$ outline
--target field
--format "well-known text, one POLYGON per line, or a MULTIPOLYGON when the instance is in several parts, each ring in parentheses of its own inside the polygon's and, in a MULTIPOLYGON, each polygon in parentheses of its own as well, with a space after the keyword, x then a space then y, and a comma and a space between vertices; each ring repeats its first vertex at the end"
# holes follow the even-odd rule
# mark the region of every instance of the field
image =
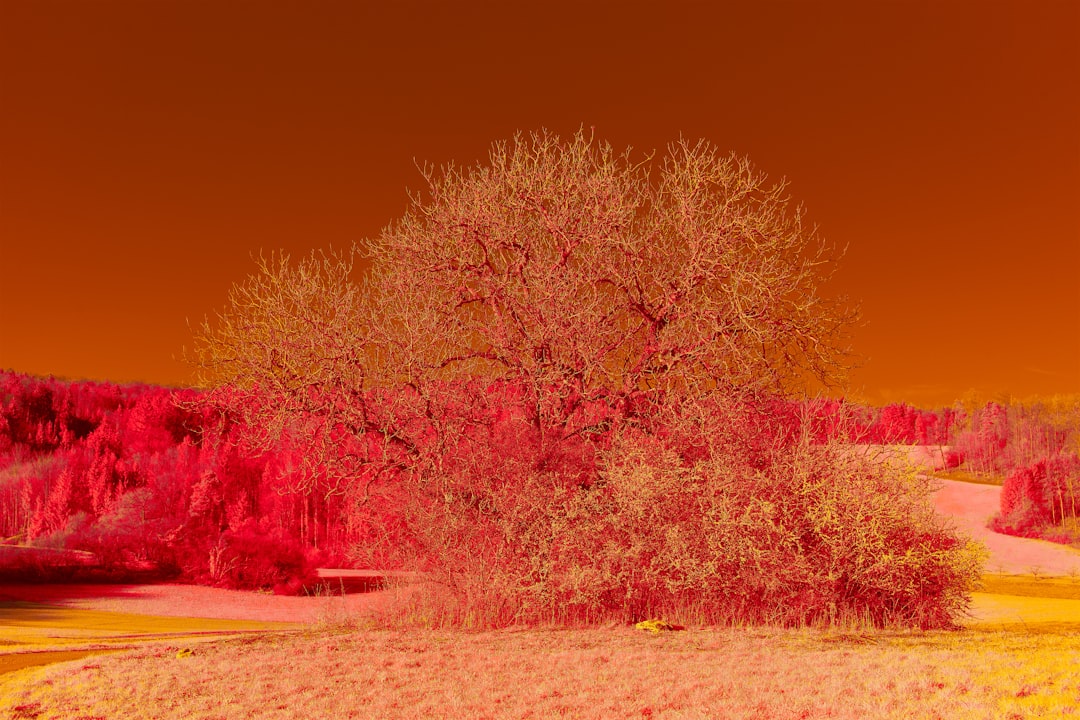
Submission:
MULTIPOLYGON (((963 630, 939 632, 697 627, 655 634, 624 626, 573 629, 533 628, 481 633, 425 627, 423 617, 404 618, 391 593, 289 597, 180 585, 118 586, 9 586, 0 588, 0 718, 78 718, 622 718, 989 718, 1080 717, 1080 553, 1039 541, 997 535, 981 592, 975 593, 963 630)), ((996 504, 998 489, 949 482, 934 496, 938 509, 971 534, 985 535, 985 513, 996 504)))
POLYGON ((661 717, 668 718, 1011 718, 1080 716, 1080 577, 993 575, 975 595, 965 629, 951 633, 696 627, 655 634, 622 626, 582 629, 531 628, 479 633, 401 625, 385 614, 387 594, 291 598, 187 586, 9 586, 0 614, 0 718, 451 718, 661 717))
POLYGON ((267 632, 211 641, 189 635, 149 642, 120 653, 95 655, 46 666, 21 669, 0 675, 0 711, 12 718, 306 718, 310 717, 383 718, 470 717, 474 718, 637 717, 692 718, 997 718, 1062 717, 1080 713, 1080 601, 986 594, 975 601, 999 613, 1043 617, 1028 627, 981 621, 959 632, 909 633, 739 628, 698 628, 653 634, 626 627, 512 630, 480 633, 426 629, 381 629, 364 619, 345 616, 285 632, 267 632))

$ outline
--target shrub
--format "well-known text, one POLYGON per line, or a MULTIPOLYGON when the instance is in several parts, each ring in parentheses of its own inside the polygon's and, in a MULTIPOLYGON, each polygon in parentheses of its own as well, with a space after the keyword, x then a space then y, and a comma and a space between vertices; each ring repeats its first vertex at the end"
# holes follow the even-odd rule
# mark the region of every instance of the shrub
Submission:
POLYGON ((219 542, 220 553, 217 559, 217 585, 234 589, 273 589, 285 590, 291 586, 298 587, 313 574, 313 568, 309 566, 307 555, 298 541, 262 526, 252 519, 240 527, 223 533, 219 542))
POLYGON ((1000 502, 1000 520, 996 523, 995 530, 1021 536, 1037 537, 1042 527, 1051 522, 1051 515, 1044 496, 1044 487, 1046 483, 1046 461, 1039 461, 1033 465, 1019 469, 1009 474, 1003 484, 1000 502))
POLYGON ((944 469, 949 470, 958 468, 964 461, 964 456, 962 452, 958 450, 950 449, 944 452, 944 469))
POLYGON ((809 434, 788 435, 751 406, 711 407, 708 417, 692 412, 663 416, 667 436, 627 429, 612 437, 591 484, 580 484, 554 470, 513 472, 477 480, 471 494, 450 492, 423 507, 411 520, 422 528, 436 576, 457 602, 438 606, 443 621, 492 625, 545 622, 638 621, 656 616, 710 623, 764 623, 796 625, 861 621, 880 626, 948 627, 963 609, 981 571, 981 550, 944 526, 927 501, 931 481, 909 472, 853 457, 837 444, 814 445, 809 434), (692 435, 711 440, 704 456, 681 452, 692 435), (758 433, 751 437, 741 431, 753 427, 758 433))

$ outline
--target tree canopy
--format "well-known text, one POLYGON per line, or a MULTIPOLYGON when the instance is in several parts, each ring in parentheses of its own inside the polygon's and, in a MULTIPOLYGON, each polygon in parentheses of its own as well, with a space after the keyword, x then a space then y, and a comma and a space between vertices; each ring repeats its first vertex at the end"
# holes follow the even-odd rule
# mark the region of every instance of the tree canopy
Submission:
POLYGON ((428 192, 416 195, 407 213, 357 250, 366 259, 367 277, 352 278, 352 258, 316 253, 293 267, 285 256, 261 260, 260 273, 234 289, 226 312, 203 326, 195 357, 203 384, 222 382, 281 395, 275 406, 285 411, 301 397, 354 394, 363 389, 474 379, 506 381, 523 388, 540 414, 564 413, 570 403, 717 391, 732 396, 798 391, 810 378, 832 385, 843 379, 848 356, 842 337, 856 313, 819 294, 839 258, 788 200, 784 182, 770 184, 746 159, 720 153, 706 141, 672 143, 663 157, 635 160, 629 150, 620 154, 581 131, 567 141, 544 131, 494 145, 487 165, 424 170, 428 192))
POLYGON ((816 381, 840 383, 849 359, 842 337, 856 313, 820 292, 839 258, 787 197, 785 183, 771 183, 745 159, 721 154, 707 142, 676 141, 662 157, 618 153, 581 131, 567 141, 545 131, 495 144, 486 165, 423 170, 427 185, 402 217, 348 254, 316 253, 293 264, 284 254, 260 258, 259 273, 234 288, 225 311, 203 325, 192 354, 212 403, 239 419, 253 447, 294 447, 305 459, 300 492, 338 498, 372 540, 354 552, 363 562, 416 567, 439 575, 466 615, 484 623, 644 616, 661 610, 697 608, 706 619, 798 623, 866 616, 880 623, 947 624, 964 602, 964 593, 977 576, 978 551, 938 523, 925 501, 926 483, 812 439, 808 425, 779 400, 816 381))
POLYGON ((422 336, 422 345, 403 344, 395 366, 440 373, 445 377, 499 376, 539 387, 571 389, 586 396, 599 391, 629 393, 657 388, 721 388, 731 391, 796 389, 810 375, 830 383, 842 378, 845 355, 841 335, 854 313, 821 297, 819 287, 830 275, 836 255, 806 225, 801 208, 790 205, 784 183, 771 184, 746 159, 721 155, 707 142, 676 141, 662 158, 635 161, 629 151, 619 154, 580 131, 569 142, 543 132, 494 145, 488 165, 427 171, 428 197, 416 197, 407 214, 368 244, 377 304, 388 316, 386 344, 394 344, 400 328, 422 336))

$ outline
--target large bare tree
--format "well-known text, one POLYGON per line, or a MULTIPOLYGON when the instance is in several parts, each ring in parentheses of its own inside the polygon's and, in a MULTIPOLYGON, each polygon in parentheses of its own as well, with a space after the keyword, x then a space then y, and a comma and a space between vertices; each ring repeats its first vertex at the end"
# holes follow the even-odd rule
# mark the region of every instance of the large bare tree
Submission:
MULTIPOLYGON (((408 452, 416 452, 417 433, 443 437, 447 387, 498 381, 515 388, 530 423, 540 431, 542 445, 555 445, 613 416, 583 411, 600 403, 621 417, 644 404, 717 392, 729 398, 796 390, 812 379, 831 384, 842 378, 847 358, 841 336, 855 314, 819 294, 837 258, 788 199, 784 182, 771 183, 745 159, 721 154, 705 141, 673 143, 662 158, 634 159, 580 131, 567 141, 545 131, 494 145, 488 163, 470 168, 424 169, 428 190, 415 196, 409 211, 361 249, 368 262, 366 278, 355 277, 352 255, 316 253, 294 265, 283 255, 260 259, 260 272, 232 290, 227 309, 202 327, 193 356, 203 384, 228 388, 231 405, 267 443, 277 442, 283 432, 299 434, 327 452, 353 447, 342 439, 378 429, 408 452), (369 391, 381 392, 379 404, 370 402, 369 391)), ((324 452, 311 465, 323 472, 334 465, 324 452)), ((347 452, 346 472, 353 472, 357 458, 347 452)))
POLYGON ((325 492, 338 492, 340 480, 356 470, 355 438, 361 436, 367 427, 364 396, 366 382, 365 355, 368 345, 365 293, 352 274, 352 254, 316 253, 294 264, 284 252, 258 259, 259 272, 230 290, 227 308, 203 323, 187 359, 196 366, 198 384, 211 390, 211 400, 238 419, 253 450, 277 448, 284 440, 302 443, 308 450, 298 478, 308 491, 318 479, 331 481, 325 492))
POLYGON ((616 152, 582 131, 567 140, 542 132, 494 145, 486 165, 423 171, 428 184, 403 217, 348 256, 317 253, 293 265, 284 255, 261 260, 259 273, 234 288, 227 308, 201 329, 193 355, 214 400, 242 418, 256 443, 308 448, 299 492, 338 494, 349 525, 364 527, 373 562, 395 562, 391 551, 407 546, 421 568, 434 571, 485 618, 600 617, 612 611, 630 617, 668 607, 703 607, 707 616, 798 622, 864 612, 882 622, 940 623, 949 620, 977 573, 977 552, 937 525, 917 483, 812 442, 772 416, 760 396, 793 393, 810 381, 839 382, 848 361, 842 338, 855 313, 820 294, 837 257, 788 199, 784 183, 771 183, 745 159, 720 154, 708 142, 675 142, 660 159, 616 152), (362 276, 352 270, 357 252, 367 260, 362 276))
POLYGON ((580 131, 569 142, 544 132, 495 145, 487 166, 426 171, 427 198, 416 197, 408 213, 368 244, 377 304, 386 316, 379 341, 399 379, 500 377, 526 386, 540 405, 554 394, 565 408, 565 398, 629 397, 652 391, 751 393, 762 390, 791 391, 813 378, 830 383, 842 378, 845 356, 841 334, 854 314, 822 297, 818 289, 833 269, 834 254, 805 223, 801 209, 789 204, 784 183, 771 184, 744 159, 721 155, 709 143, 678 141, 661 160, 634 161, 629 151, 619 154, 580 131))

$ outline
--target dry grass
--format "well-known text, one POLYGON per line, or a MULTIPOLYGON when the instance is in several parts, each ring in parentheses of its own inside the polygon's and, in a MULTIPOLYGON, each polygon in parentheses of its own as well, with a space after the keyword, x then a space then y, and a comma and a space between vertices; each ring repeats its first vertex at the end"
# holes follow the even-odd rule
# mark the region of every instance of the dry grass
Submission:
MULTIPOLYGON (((4 638, 14 629, 37 632, 34 648, 44 649, 49 637, 63 642, 54 649, 74 653, 108 649, 121 652, 48 657, 56 665, 0 668, 0 718, 225 718, 640 718, 947 718, 952 720, 1080 717, 1080 578, 986 576, 982 592, 974 594, 970 627, 958 632, 905 632, 692 627, 683 632, 648 633, 624 625, 584 629, 515 629, 478 633, 418 626, 423 618, 389 615, 369 606, 351 612, 341 598, 309 598, 321 608, 318 618, 295 631, 273 632, 270 625, 247 623, 260 634, 217 636, 193 632, 241 630, 238 621, 128 615, 77 608, 50 607, 49 614, 18 616, 11 602, 0 616, 4 638), (69 637, 58 637, 57 624, 69 623, 69 637)), ((185 588, 167 588, 178 597, 187 597, 185 588)), ((218 594, 204 591, 205 599, 217 603, 218 594)))
POLYGON ((994 718, 1061 717, 1080 713, 1080 627, 1056 633, 969 630, 953 633, 897 633, 698 628, 655 635, 624 627, 571 630, 512 630, 478 633, 416 629, 378 630, 342 627, 264 635, 197 645, 160 644, 123 653, 0 675, 0 712, 12 718, 311 718, 547 718, 551 717, 784 718, 994 718))

